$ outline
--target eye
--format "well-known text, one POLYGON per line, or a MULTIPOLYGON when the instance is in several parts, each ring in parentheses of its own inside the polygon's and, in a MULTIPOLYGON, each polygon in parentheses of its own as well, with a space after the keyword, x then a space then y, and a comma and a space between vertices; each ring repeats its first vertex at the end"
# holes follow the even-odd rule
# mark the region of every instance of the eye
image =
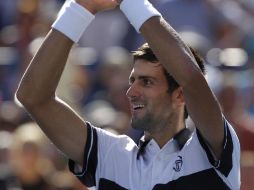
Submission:
POLYGON ((152 80, 148 78, 144 78, 143 81, 144 86, 147 86, 148 87, 152 85, 153 84, 152 80))
POLYGON ((134 77, 130 77, 129 80, 129 85, 133 84, 135 80, 134 77))

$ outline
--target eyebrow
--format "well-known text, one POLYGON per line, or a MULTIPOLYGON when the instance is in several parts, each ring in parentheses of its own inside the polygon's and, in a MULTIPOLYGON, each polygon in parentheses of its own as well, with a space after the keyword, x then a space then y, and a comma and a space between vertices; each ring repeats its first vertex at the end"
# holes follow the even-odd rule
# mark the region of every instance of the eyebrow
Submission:
MULTIPOLYGON (((147 79, 151 79, 157 81, 157 79, 155 77, 151 76, 142 75, 137 77, 138 80, 147 79)), ((130 78, 129 76, 129 81, 132 79, 136 79, 134 78, 136 77, 132 76, 130 78)))

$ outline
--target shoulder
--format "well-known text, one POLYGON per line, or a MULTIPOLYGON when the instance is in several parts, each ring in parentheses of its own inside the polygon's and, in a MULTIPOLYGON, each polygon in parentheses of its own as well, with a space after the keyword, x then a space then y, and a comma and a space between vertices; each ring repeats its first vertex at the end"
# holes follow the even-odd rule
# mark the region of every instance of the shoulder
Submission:
POLYGON ((137 148, 137 146, 136 144, 129 136, 125 135, 119 135, 111 132, 107 130, 102 129, 94 126, 90 124, 88 124, 90 129, 90 131, 94 131, 96 135, 98 146, 99 149, 101 147, 102 149, 106 148, 109 152, 111 149, 112 148, 117 150, 115 151, 123 150, 130 151, 137 148))

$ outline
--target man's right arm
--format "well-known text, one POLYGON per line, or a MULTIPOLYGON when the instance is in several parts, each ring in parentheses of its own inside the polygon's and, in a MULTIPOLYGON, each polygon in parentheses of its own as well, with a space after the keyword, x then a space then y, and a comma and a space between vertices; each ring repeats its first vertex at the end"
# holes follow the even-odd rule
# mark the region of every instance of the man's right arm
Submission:
POLYGON ((73 41, 77 42, 79 37, 90 22, 93 17, 91 15, 103 10, 115 8, 118 4, 115 0, 73 0, 62 10, 67 11, 66 14, 60 14, 60 21, 58 20, 54 23, 53 28, 48 34, 23 76, 16 94, 17 99, 20 101, 50 139, 66 156, 80 164, 83 164, 83 155, 87 137, 87 129, 86 122, 81 119, 68 105, 55 96, 55 92, 66 63, 68 56, 73 44, 73 41))
POLYGON ((67 105, 62 101, 56 97, 55 92, 57 86, 66 63, 67 58, 73 43, 70 39, 57 30, 52 29, 46 37, 42 45, 32 60, 23 77, 16 93, 17 98, 20 101, 50 139, 64 154, 81 164, 83 159, 83 151, 86 141, 86 123, 67 105))

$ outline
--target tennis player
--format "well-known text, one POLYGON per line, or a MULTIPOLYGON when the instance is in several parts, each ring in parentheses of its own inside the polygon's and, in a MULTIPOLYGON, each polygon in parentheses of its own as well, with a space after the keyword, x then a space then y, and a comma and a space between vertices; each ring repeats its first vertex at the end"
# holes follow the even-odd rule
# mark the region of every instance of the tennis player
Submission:
POLYGON ((204 69, 202 60, 183 42, 177 33, 163 18, 148 0, 72 0, 66 2, 39 50, 31 62, 22 79, 16 94, 17 97, 41 128, 58 148, 70 159, 69 164, 70 170, 88 187, 94 186, 100 190, 201 190, 240 190, 240 148, 238 139, 233 129, 222 113, 218 101, 209 87, 203 73, 204 69), (129 100, 132 115, 131 124, 133 128, 143 130, 144 134, 138 146, 126 135, 117 136, 98 128, 87 121, 85 121, 66 104, 55 95, 56 89, 70 51, 74 43, 78 42, 82 34, 98 12, 119 7, 133 26, 148 42, 134 52, 134 63, 129 79, 130 85, 126 94, 129 100), (189 129, 185 121, 188 114, 195 124, 194 132, 189 129))

